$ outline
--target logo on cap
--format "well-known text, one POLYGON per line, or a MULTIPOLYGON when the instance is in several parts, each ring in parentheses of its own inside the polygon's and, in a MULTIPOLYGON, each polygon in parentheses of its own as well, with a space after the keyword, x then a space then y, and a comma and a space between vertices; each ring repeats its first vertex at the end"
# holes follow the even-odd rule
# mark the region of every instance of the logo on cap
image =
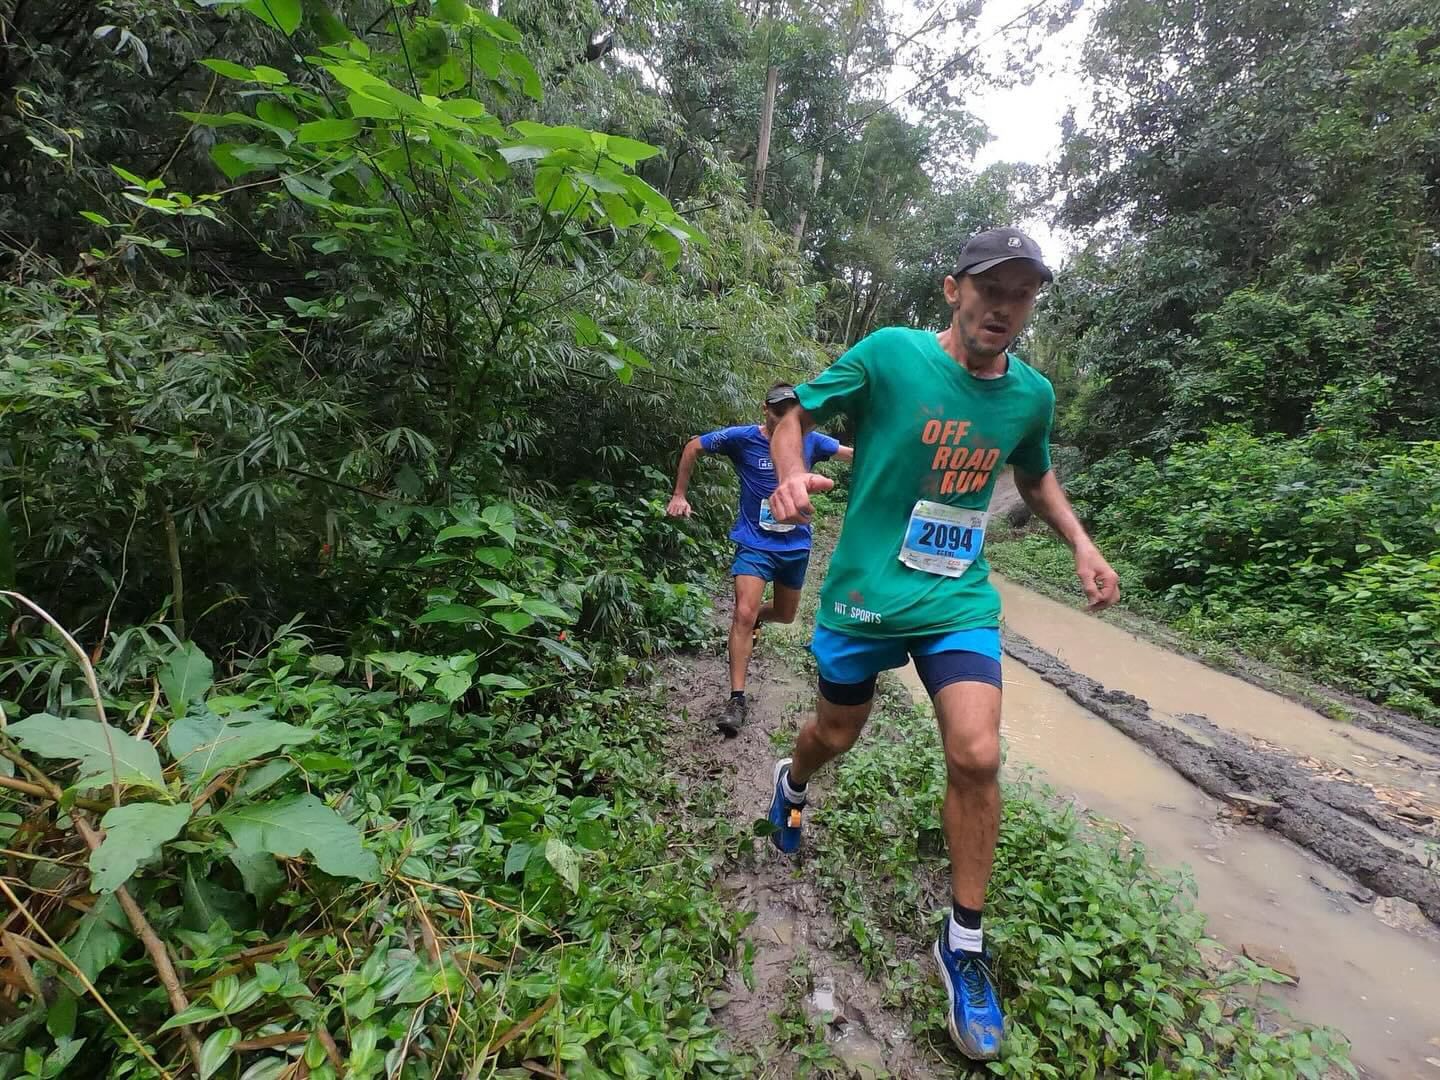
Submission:
POLYGON ((1022 242, 1020 237, 1016 236, 1010 236, 1007 241, 1007 246, 1010 248, 1017 248, 1021 247, 1022 242))

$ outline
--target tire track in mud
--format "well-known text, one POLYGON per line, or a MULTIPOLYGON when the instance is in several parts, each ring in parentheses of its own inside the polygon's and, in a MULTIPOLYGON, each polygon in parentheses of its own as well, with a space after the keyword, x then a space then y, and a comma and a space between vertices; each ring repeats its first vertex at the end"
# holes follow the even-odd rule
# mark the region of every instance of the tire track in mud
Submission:
POLYGON ((1008 629, 1004 635, 1005 651, 1082 706, 1152 752, 1207 794, 1233 804, 1235 792, 1275 805, 1263 807, 1258 820, 1381 896, 1400 898, 1415 903, 1432 922, 1440 926, 1440 878, 1407 853, 1381 843, 1367 831, 1363 821, 1400 840, 1422 840, 1426 836, 1396 820, 1366 786, 1341 779, 1322 780, 1286 752, 1258 747, 1194 714, 1180 716, 1176 719, 1200 732, 1203 740, 1154 717, 1147 702, 1126 692, 1109 689, 1008 629))

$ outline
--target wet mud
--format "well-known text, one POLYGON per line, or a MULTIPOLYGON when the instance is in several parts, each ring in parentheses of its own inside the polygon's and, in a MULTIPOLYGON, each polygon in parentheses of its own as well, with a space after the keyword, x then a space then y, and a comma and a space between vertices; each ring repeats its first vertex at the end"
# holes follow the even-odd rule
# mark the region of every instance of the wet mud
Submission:
MULTIPOLYGON (((873 982, 837 945, 843 940, 803 859, 791 862, 757 837, 753 852, 740 854, 723 869, 718 886, 732 903, 756 916, 744 934, 752 959, 734 970, 715 1013, 716 1023, 728 1033, 736 1049, 753 1054, 760 1066, 754 1076, 782 1080, 805 1073, 802 1063, 781 1045, 775 1016, 797 1008, 824 1029, 824 1042, 852 1077, 927 1080, 954 1075, 944 1060, 910 1038, 908 1018, 884 1005, 884 988, 873 982)), ((664 685, 675 728, 668 747, 680 784, 695 791, 717 783, 725 795, 712 809, 746 834, 768 811, 777 752, 771 739, 778 731, 788 747, 813 694, 813 686, 761 649, 750 665, 748 721, 736 739, 725 739, 714 727, 729 695, 725 656, 715 653, 672 659, 664 669, 664 685)), ((825 798, 824 776, 811 781, 818 800, 825 798)))
POLYGON ((1440 924, 1440 877, 1408 852, 1378 841, 1366 824, 1402 841, 1424 842, 1430 834, 1409 826, 1389 810, 1369 788, 1344 778, 1325 778, 1299 764, 1294 756, 1248 742, 1197 714, 1182 714, 1176 719, 1197 734, 1155 718, 1146 702, 1124 691, 1109 689, 1010 630, 1005 633, 1005 651, 1079 704, 1148 749, 1204 792, 1254 813, 1260 823, 1306 849, 1379 896, 1399 898, 1416 904, 1433 923, 1440 924), (1259 802, 1236 800, 1235 795, 1247 796, 1259 802))

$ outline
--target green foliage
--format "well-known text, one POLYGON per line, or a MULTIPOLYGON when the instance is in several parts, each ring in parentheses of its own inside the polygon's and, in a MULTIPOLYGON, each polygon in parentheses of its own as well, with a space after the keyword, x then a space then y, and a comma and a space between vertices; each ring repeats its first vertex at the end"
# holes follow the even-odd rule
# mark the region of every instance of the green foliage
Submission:
MULTIPOLYGON (((1318 1079, 1334 1067, 1356 1076, 1339 1037, 1329 1031, 1278 1030, 1255 1010, 1248 988, 1282 978, 1239 959, 1230 971, 1216 975, 1202 963, 1203 919, 1192 910, 1184 881, 1159 875, 1147 866, 1143 849, 1120 834, 1105 835, 1078 821, 1073 809, 1056 807, 1051 793, 1024 780, 1009 783, 988 908, 987 937, 995 952, 1008 1026, 1004 1057, 988 1067, 993 1075, 1056 1077, 1136 1076, 1149 1078, 1305 1076, 1318 1079)), ((946 1041, 943 998, 930 977, 902 955, 923 955, 929 942, 915 913, 948 907, 948 880, 939 814, 945 787, 943 756, 932 723, 888 700, 870 726, 876 728, 844 760, 824 803, 815 813, 825 885, 854 947, 873 970, 883 974, 901 1003, 920 1014, 939 1041, 946 1041)))
POLYGON ((1044 329, 1091 379, 1070 417, 1071 433, 1093 461, 1119 448, 1155 454, 1218 423, 1243 422, 1259 433, 1300 434, 1326 386, 1380 374, 1392 381, 1392 392, 1375 415, 1379 431, 1423 438, 1438 419, 1434 354, 1440 306, 1439 214, 1430 196, 1440 151, 1430 110, 1440 84, 1433 9, 1410 2, 1233 3, 1227 0, 1150 4, 1113 0, 1098 17, 1085 62, 1097 84, 1092 119, 1069 130, 1061 171, 1068 190, 1063 216, 1071 227, 1095 230, 1096 245, 1059 287, 1044 329))
POLYGON ((188 804, 170 806, 152 803, 132 803, 110 809, 100 821, 106 836, 89 860, 92 889, 98 893, 112 893, 132 876, 141 864, 157 855, 163 844, 174 839, 190 820, 191 809, 188 804))
POLYGON ((1431 565, 1437 548, 1436 367, 1429 359, 1440 347, 1440 213, 1432 196, 1440 154, 1432 113, 1440 78, 1433 9, 1407 0, 1239 4, 1226 0, 1183 0, 1155 5, 1113 0, 1098 14, 1085 65, 1097 83, 1090 117, 1068 128, 1061 174, 1068 187, 1062 218, 1094 241, 1049 296, 1037 337, 1062 379, 1061 429, 1088 467, 1066 480, 1108 549, 1135 569, 1124 581, 1130 596, 1204 640, 1233 645, 1422 716, 1440 717, 1431 565))

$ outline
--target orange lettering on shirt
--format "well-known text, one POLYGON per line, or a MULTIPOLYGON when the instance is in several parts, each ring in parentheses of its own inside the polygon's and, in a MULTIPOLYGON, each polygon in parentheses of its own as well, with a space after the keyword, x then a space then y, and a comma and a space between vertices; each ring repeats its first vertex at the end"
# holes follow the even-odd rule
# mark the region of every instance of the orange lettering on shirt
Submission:
POLYGON ((932 461, 932 470, 940 470, 946 468, 950 460, 952 452, 951 448, 947 446, 941 446, 937 448, 934 458, 932 461))
POLYGON ((987 473, 993 470, 998 460, 1000 452, 998 448, 992 448, 986 455, 983 465, 977 465, 977 467, 983 468, 987 473))
POLYGON ((957 481, 961 475, 958 471, 947 471, 943 477, 940 486, 940 495, 956 493, 957 481))
POLYGON ((942 426, 941 441, 950 444, 958 426, 958 422, 953 420, 946 420, 942 426))
POLYGON ((970 421, 961 421, 956 423, 954 439, 957 443, 966 436, 971 425, 970 421))
POLYGON ((941 422, 936 419, 930 419, 925 425, 922 435, 922 442, 927 445, 935 443, 940 439, 942 427, 941 422))

